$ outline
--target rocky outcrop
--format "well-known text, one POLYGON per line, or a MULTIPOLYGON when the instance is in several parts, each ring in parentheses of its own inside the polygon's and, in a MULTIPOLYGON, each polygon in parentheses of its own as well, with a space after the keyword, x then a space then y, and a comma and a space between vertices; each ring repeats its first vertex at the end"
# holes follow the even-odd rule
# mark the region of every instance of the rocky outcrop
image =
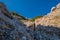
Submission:
POLYGON ((35 26, 36 24, 35 33, 35 39, 38 40, 60 40, 60 2, 57 6, 52 8, 51 11, 51 12, 44 16, 40 18, 35 19, 35 26))
POLYGON ((51 26, 53 26, 60 27, 60 2, 57 6, 52 8, 50 13, 49 13, 41 18, 39 18, 35 20, 35 24, 37 25, 41 24, 39 25, 51 26))
POLYGON ((1 28, 0 28, 1 29, 0 32, 2 33, 0 34, 1 36, 0 36, 1 40, 34 40, 32 35, 33 35, 33 33, 32 34, 29 33, 33 32, 33 30, 31 30, 25 26, 24 26, 24 24, 22 24, 21 22, 18 22, 18 20, 14 18, 12 14, 10 15, 10 13, 5 10, 4 7, 2 6, 3 4, 0 3, 0 19, 3 20, 3 21, 0 22, 2 24, 0 26, 1 28), (12 26, 12 28, 15 28, 13 30, 11 28, 8 28, 12 26), (5 26, 2 25, 6 25, 6 28, 4 28, 5 26), (5 38, 5 36, 9 38, 5 38), (13 18, 11 19, 11 18, 13 18), (9 25, 7 26, 7 25, 9 25), (8 26, 10 26, 8 27, 8 26), (2 7, 2 8, 1 8, 2 7), (3 27, 3 28, 2 28, 3 27), (6 31, 5 30, 6 30, 6 31), (10 30, 11 30, 11 31, 10 30), (1 31, 2 31, 2 32, 1 31))
POLYGON ((33 22, 29 20, 21 20, 23 23, 24 25, 25 23, 26 27, 33 29, 34 29, 35 25, 34 22, 33 22))
POLYGON ((35 39, 38 40, 60 40, 60 28, 55 27, 51 26, 47 26, 39 25, 36 27, 35 34, 35 39))
POLYGON ((7 11, 7 10, 3 3, 0 3, 0 40, 60 40, 60 3, 55 7, 52 8, 50 13, 42 17, 37 16, 40 17, 34 20, 36 21, 32 21, 28 19, 27 19, 22 16, 16 15, 18 14, 14 14, 11 12, 7 11))

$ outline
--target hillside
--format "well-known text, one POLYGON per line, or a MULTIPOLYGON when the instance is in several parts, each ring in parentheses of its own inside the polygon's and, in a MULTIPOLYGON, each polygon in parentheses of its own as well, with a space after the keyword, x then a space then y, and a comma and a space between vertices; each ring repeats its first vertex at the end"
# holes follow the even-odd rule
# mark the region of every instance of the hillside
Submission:
POLYGON ((50 26, 55 26, 60 27, 60 2, 57 6, 52 8, 50 13, 49 13, 41 18, 39 18, 35 20, 35 24, 37 25, 41 24, 39 25, 50 26))
POLYGON ((54 6, 51 10, 51 12, 44 16, 37 16, 31 19, 23 17, 22 15, 18 15, 17 13, 13 12, 9 12, 6 8, 4 4, 5 3, 0 3, 0 40, 60 40, 60 2, 55 8, 54 6))
MULTIPOLYGON (((30 29, 26 27, 21 21, 19 21, 19 19, 17 17, 14 17, 14 15, 11 12, 7 11, 7 10, 4 4, 3 3, 0 3, 0 34, 1 36, 0 36, 0 40, 34 40, 33 37, 34 34, 33 34, 33 30, 30 29), (32 33, 31 33, 32 32, 32 33)), ((21 18, 24 19, 23 17, 20 16, 21 18)), ((16 16, 17 16, 17 15, 16 16)))

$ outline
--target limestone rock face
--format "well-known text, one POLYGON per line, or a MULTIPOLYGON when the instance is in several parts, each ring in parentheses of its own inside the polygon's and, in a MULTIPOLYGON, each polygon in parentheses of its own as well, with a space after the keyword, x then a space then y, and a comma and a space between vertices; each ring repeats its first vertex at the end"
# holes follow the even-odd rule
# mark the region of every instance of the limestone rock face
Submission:
MULTIPOLYGON (((60 3, 56 7, 54 7, 51 9, 51 12, 48 14, 42 17, 39 17, 39 18, 35 19, 35 21, 33 22, 31 20, 26 19, 23 16, 20 16, 16 14, 16 15, 14 15, 8 11, 7 11, 7 9, 5 10, 5 7, 4 8, 3 7, 1 8, 1 7, 0 7, 0 40, 60 40, 60 3), (3 8, 3 9, 2 8, 3 8)), ((0 4, 0 6, 4 4, 0 4)))
POLYGON ((52 8, 50 13, 49 13, 41 18, 36 19, 35 22, 36 25, 40 25, 39 24, 47 26, 49 25, 50 26, 55 26, 59 27, 60 25, 60 2, 57 6, 52 8))
POLYGON ((34 24, 35 23, 29 20, 21 20, 26 26, 27 27, 33 29, 34 29, 35 24, 34 26, 34 24))
POLYGON ((59 4, 55 7, 60 8, 60 3, 57 3, 59 4))

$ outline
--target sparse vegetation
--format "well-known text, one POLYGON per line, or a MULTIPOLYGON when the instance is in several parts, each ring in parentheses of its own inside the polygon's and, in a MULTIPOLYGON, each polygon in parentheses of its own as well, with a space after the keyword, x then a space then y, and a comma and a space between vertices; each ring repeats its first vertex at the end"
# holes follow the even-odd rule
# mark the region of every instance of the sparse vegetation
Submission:
POLYGON ((14 12, 11 13, 14 15, 20 17, 24 20, 26 20, 26 18, 21 15, 18 14, 14 12))
POLYGON ((44 16, 37 16, 33 18, 32 17, 31 21, 35 21, 35 19, 43 17, 44 16))

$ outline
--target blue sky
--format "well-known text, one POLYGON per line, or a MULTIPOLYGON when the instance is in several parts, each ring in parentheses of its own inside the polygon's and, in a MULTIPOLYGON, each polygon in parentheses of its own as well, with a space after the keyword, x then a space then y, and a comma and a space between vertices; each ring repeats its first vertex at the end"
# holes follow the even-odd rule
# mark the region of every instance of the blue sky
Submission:
POLYGON ((60 0, 0 0, 0 2, 6 3, 5 4, 6 6, 9 11, 13 11, 19 13, 17 14, 23 15, 23 16, 28 18, 32 18, 36 16, 43 15, 45 15, 50 12, 51 8, 52 7, 57 5, 60 1, 60 0))

